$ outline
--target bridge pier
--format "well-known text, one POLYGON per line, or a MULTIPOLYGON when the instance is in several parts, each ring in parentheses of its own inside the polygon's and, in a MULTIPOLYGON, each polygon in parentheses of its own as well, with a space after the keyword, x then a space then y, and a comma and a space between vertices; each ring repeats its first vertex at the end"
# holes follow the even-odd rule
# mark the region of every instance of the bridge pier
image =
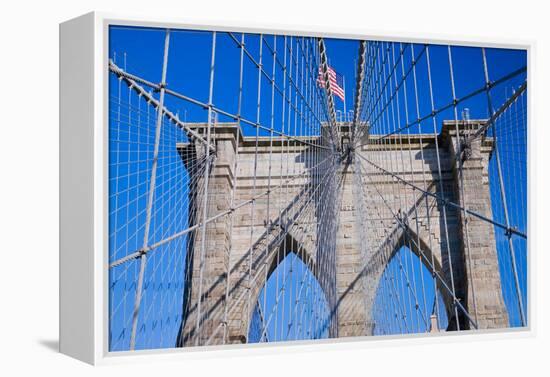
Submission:
MULTIPOLYGON (((224 336, 224 317, 226 281, 229 262, 229 252, 231 245, 231 224, 228 215, 207 223, 203 239, 202 227, 191 233, 188 239, 188 250, 184 304, 184 315, 185 321, 178 340, 179 345, 201 345, 208 341, 214 344, 221 344, 224 336)), ((190 181, 195 183, 189 189, 190 194, 189 215, 189 224, 197 224, 219 213, 230 209, 233 189, 234 166, 236 145, 233 133, 226 130, 215 134, 216 155, 211 155, 210 169, 207 195, 204 195, 205 177, 204 179, 206 147, 198 141, 178 146, 183 159, 192 175, 190 181), (207 200, 206 215, 203 211, 204 200, 207 200)), ((207 128, 203 127, 196 129, 204 135, 207 128)))
MULTIPOLYGON (((464 302, 471 316, 477 323, 479 329, 503 328, 508 326, 508 314, 503 300, 495 237, 494 225, 459 210, 459 227, 460 253, 463 260, 463 268, 457 280, 461 285, 464 302)), ((491 197, 489 183, 489 159, 493 149, 493 142, 491 138, 476 138, 466 145, 465 141, 483 124, 479 121, 459 122, 449 121, 444 123, 442 137, 450 151, 457 203, 488 218, 492 218, 491 197)), ((470 328, 468 321, 464 321, 464 328, 470 328)))
POLYGON ((368 287, 366 286, 367 278, 363 272, 365 264, 365 254, 361 246, 360 229, 361 223, 358 211, 358 206, 355 200, 358 196, 354 189, 354 166, 350 164, 340 169, 341 185, 339 193, 341 197, 339 209, 339 223, 336 235, 336 271, 337 305, 335 319, 337 323, 337 337, 363 336, 372 335, 374 325, 367 305, 368 287))

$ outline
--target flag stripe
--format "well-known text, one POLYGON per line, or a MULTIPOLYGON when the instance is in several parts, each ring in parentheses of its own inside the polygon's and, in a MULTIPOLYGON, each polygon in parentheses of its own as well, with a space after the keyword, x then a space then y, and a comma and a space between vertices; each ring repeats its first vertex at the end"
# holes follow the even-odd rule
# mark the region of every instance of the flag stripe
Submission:
MULTIPOLYGON (((328 66, 328 73, 331 93, 337 96, 343 101, 345 101, 345 93, 342 87, 343 83, 340 85, 339 81, 343 81, 341 77, 332 67, 328 66)), ((319 86, 323 87, 327 87, 321 67, 319 67, 319 76, 317 82, 319 86)))

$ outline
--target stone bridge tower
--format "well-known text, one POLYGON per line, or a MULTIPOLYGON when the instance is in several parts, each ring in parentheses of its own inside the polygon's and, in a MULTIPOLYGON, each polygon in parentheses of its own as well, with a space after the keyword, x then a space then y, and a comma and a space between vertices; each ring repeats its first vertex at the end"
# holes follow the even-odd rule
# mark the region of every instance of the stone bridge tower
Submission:
MULTIPOLYGON (((311 161, 307 143, 287 143, 284 138, 256 137, 243 137, 235 123, 218 123, 210 127, 217 151, 209 173, 207 219, 221 212, 231 212, 231 216, 221 216, 207 224, 204 243, 200 231, 190 237, 186 274, 185 315, 179 339, 180 346, 229 343, 246 343, 254 305, 265 280, 289 252, 294 251, 310 269, 322 287, 332 314, 329 330, 329 337, 372 336, 374 328, 373 308, 377 287, 386 265, 405 241, 426 265, 432 261, 435 270, 450 287, 453 275, 455 294, 480 328, 499 328, 508 326, 508 315, 503 301, 493 226, 488 223, 441 204, 433 197, 411 187, 403 187, 398 194, 392 188, 390 174, 381 174, 375 166, 359 164, 357 160, 364 158, 382 164, 389 159, 405 157, 404 171, 389 172, 402 177, 432 193, 491 218, 491 204, 488 177, 488 164, 493 142, 490 138, 474 140, 467 148, 467 157, 459 149, 459 139, 476 130, 483 121, 471 121, 466 129, 463 124, 445 121, 440 134, 416 134, 406 138, 394 134, 385 144, 377 144, 375 135, 356 150, 354 159, 333 159, 319 156, 317 161, 311 161), (324 220, 304 221, 297 216, 310 205, 330 206, 329 210, 339 221, 333 225, 337 236, 331 245, 317 228, 324 220), (307 174, 316 169, 328 170, 336 164, 336 173, 330 182, 336 188, 324 196, 312 191, 307 182, 320 174, 307 174), (397 219, 389 214, 383 198, 395 200, 397 195, 403 200, 397 219), (285 184, 284 192, 272 192, 268 197, 254 197, 253 186, 259 191, 285 184), (232 206, 246 201, 254 203, 231 211, 232 206), (436 142, 439 149, 440 171, 437 166, 436 142), (361 182, 357 182, 357 169, 362 169, 361 182), (457 169, 459 162, 462 166, 460 177, 457 169)), ((190 191, 190 223, 199 224, 203 218, 204 150, 199 142, 177 145, 183 160, 196 177, 190 191)), ((444 297, 450 330, 456 330, 454 302, 440 282, 439 288, 444 297)), ((458 311, 460 328, 469 329, 469 321, 458 311)), ((340 124, 341 137, 346 138, 350 125, 340 124)), ((205 133, 206 124, 194 124, 199 133, 205 133)), ((315 142, 313 137, 299 137, 306 141, 315 142)))

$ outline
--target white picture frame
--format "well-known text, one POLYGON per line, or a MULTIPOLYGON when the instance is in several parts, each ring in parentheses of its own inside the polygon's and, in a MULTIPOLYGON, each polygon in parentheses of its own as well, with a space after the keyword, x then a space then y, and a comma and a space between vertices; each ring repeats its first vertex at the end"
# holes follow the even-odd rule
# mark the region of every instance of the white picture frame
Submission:
MULTIPOLYGON (((532 41, 497 41, 457 37, 451 41, 431 35, 371 33, 367 35, 355 30, 326 30, 311 26, 296 27, 284 25, 256 25, 251 22, 244 25, 225 23, 210 25, 169 18, 146 18, 134 16, 93 12, 60 24, 60 352, 91 364, 105 364, 144 359, 153 359, 216 356, 248 353, 256 355, 273 352, 293 352, 297 347, 302 350, 343 349, 350 347, 377 347, 389 342, 429 342, 468 341, 481 336, 488 338, 501 338, 533 336, 532 290, 534 279, 532 264, 532 253, 528 253, 528 290, 529 324, 526 328, 486 331, 481 334, 442 334, 427 338, 414 335, 403 337, 333 339, 313 342, 307 341, 288 344, 266 344, 235 346, 213 346, 130 352, 108 353, 108 315, 107 311, 108 297, 108 230, 107 225, 108 167, 107 163, 108 87, 108 29, 110 25, 148 26, 186 29, 281 33, 288 35, 322 36, 357 39, 379 39, 393 41, 418 41, 434 43, 459 43, 463 45, 526 49, 528 64, 528 82, 531 83, 531 57, 534 47, 532 41)), ((530 140, 534 133, 528 132, 530 140)))

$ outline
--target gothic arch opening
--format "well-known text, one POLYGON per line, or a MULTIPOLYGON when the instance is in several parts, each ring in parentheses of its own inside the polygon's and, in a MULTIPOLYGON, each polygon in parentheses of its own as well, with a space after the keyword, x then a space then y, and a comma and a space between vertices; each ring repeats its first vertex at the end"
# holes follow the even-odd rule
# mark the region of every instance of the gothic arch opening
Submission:
POLYGON ((446 291, 438 277, 433 273, 434 269, 439 276, 443 277, 440 261, 432 256, 432 252, 421 239, 417 237, 410 230, 396 242, 383 270, 380 275, 372 308, 371 317, 374 323, 373 335, 385 335, 445 331, 449 323, 451 303, 451 295, 446 291))
POLYGON ((282 244, 280 256, 273 259, 268 277, 258 293, 254 306, 248 330, 248 343, 311 339, 320 339, 329 337, 330 311, 326 296, 314 273, 314 265, 311 258, 304 252, 302 253, 297 243, 288 238, 289 243, 285 249, 282 244))

